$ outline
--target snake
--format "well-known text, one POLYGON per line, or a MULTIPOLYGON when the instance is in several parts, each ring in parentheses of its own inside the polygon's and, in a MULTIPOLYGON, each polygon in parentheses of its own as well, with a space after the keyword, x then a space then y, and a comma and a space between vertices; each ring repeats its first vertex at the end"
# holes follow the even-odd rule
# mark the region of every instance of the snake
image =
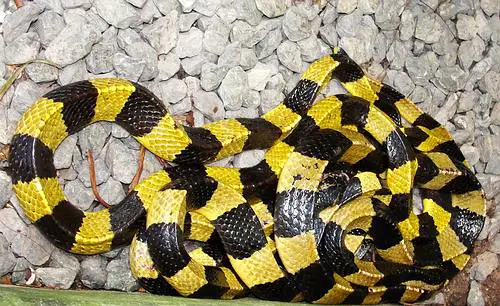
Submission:
POLYGON ((472 253, 473 245, 485 222, 485 197, 481 186, 453 138, 444 127, 394 88, 368 77, 343 49, 336 47, 333 52, 313 62, 305 71, 296 85, 276 107, 257 118, 224 119, 198 127, 184 126, 175 119, 155 95, 139 84, 121 78, 103 78, 69 84, 50 91, 37 100, 22 116, 11 142, 9 158, 13 187, 26 217, 59 248, 77 254, 97 254, 130 244, 130 263, 132 274, 147 291, 157 294, 202 298, 233 299, 249 295, 268 300, 330 304, 410 303, 425 299, 444 286, 465 267, 472 253), (59 182, 53 160, 55 150, 66 137, 97 121, 110 121, 119 125, 152 153, 173 165, 160 170, 143 180, 117 205, 96 211, 82 211, 68 201, 59 182), (264 157, 257 165, 245 168, 227 168, 205 164, 253 149, 266 149, 264 157), (339 82, 348 93, 320 98, 319 94, 333 78, 339 82))

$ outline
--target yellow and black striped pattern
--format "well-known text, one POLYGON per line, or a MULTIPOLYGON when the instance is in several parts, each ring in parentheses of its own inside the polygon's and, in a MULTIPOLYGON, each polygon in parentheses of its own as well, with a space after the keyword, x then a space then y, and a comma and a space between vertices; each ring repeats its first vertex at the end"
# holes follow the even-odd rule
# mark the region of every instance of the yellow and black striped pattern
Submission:
POLYGON ((440 288, 466 264, 474 241, 484 224, 485 204, 481 187, 449 133, 433 119, 392 88, 369 79, 343 50, 335 49, 333 53, 313 63, 304 73, 296 88, 276 108, 256 119, 227 119, 196 128, 182 126, 167 113, 161 101, 140 85, 121 79, 101 79, 71 84, 47 93, 24 114, 13 137, 10 158, 14 188, 23 209, 30 220, 60 248, 79 254, 96 254, 132 242, 130 264, 134 275, 148 291, 160 294, 233 299, 251 292, 259 298, 287 301, 305 301, 324 304, 348 303, 415 302, 440 288), (54 151, 64 138, 87 125, 100 120, 113 121, 122 126, 153 153, 180 166, 159 171, 141 183, 116 207, 96 212, 82 212, 67 201, 58 182, 52 161, 54 151), (254 167, 240 169, 201 166, 206 162, 218 160, 243 150, 268 148, 264 160, 254 167), (332 78, 338 79, 350 94, 324 98, 313 105, 316 95, 332 78), (422 213, 415 214, 412 209, 412 191, 419 187, 423 205, 422 213))

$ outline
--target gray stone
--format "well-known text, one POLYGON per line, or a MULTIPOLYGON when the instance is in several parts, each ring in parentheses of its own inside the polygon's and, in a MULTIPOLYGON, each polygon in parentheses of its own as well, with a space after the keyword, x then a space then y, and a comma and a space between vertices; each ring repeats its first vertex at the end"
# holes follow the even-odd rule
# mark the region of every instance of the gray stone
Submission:
POLYGON ((77 272, 80 270, 80 264, 76 256, 75 255, 60 249, 56 248, 55 248, 51 255, 50 262, 49 260, 49 265, 50 267, 61 268, 67 268, 77 272))
POLYGON ((460 94, 460 98, 459 98, 457 111, 459 112, 463 112, 467 111, 472 110, 473 106, 478 102, 479 98, 479 93, 476 91, 465 91, 460 94))
POLYGON ((69 24, 52 40, 46 49, 45 54, 46 58, 62 67, 73 63, 85 57, 91 50, 92 45, 100 39, 101 35, 97 29, 92 25, 83 22, 76 24, 69 24))
POLYGON ((196 1, 197 0, 179 0, 180 5, 181 4, 183 12, 188 12, 192 11, 193 8, 196 1))
POLYGON ((184 81, 177 78, 172 78, 168 80, 160 82, 160 87, 162 99, 164 102, 172 104, 176 103, 183 99, 186 95, 187 91, 187 87, 184 81))
POLYGON ((442 37, 444 32, 448 31, 446 26, 437 14, 432 13, 430 14, 418 14, 415 31, 415 38, 422 40, 427 43, 434 43, 438 42, 442 37))
POLYGON ((495 157, 500 156, 500 146, 498 146, 499 136, 495 135, 492 139, 492 144, 493 144, 491 153, 491 157, 488 162, 485 169, 485 173, 496 174, 500 174, 500 159, 495 157))
POLYGON ((142 8, 146 3, 149 0, 125 0, 134 6, 138 8, 142 8))
POLYGON ((85 257, 81 262, 80 279, 84 286, 93 289, 98 289, 103 288, 107 278, 106 263, 107 263, 105 258, 97 255, 85 257))
MULTIPOLYGON (((498 137, 499 136, 487 135, 483 135, 478 137, 477 137, 474 143, 474 144, 478 149, 480 153, 480 161, 484 163, 488 162, 491 158, 492 153, 493 149, 493 142, 494 137, 498 137)), ((497 140, 500 141, 500 139, 497 140)))
POLYGON ((179 28, 178 21, 178 15, 177 11, 171 11, 168 16, 162 17, 158 19, 151 25, 146 26, 141 32, 142 34, 148 41, 156 50, 158 54, 166 54, 170 52, 177 44, 179 28))
POLYGON ((163 80, 167 80, 173 76, 179 71, 181 62, 177 55, 172 52, 171 52, 166 55, 162 56, 160 56, 158 63, 158 69, 159 71, 158 76, 158 80, 163 81, 163 80))
POLYGON ((489 57, 487 57, 478 62, 475 66, 470 70, 468 79, 465 85, 465 89, 469 91, 473 89, 476 84, 476 82, 484 77, 486 73, 490 70, 493 64, 493 59, 489 57))
POLYGON ((2 171, 0 171, 0 209, 4 207, 8 200, 12 197, 13 193, 12 188, 12 181, 10 177, 6 172, 2 171))
POLYGON ((191 110, 192 106, 191 98, 187 97, 186 97, 179 102, 171 106, 171 110, 169 111, 173 114, 171 115, 179 115, 187 113, 191 110))
POLYGON ((416 16, 412 9, 407 9, 402 13, 401 18, 401 25, 399 30, 400 32, 400 39, 404 41, 411 39, 413 36, 415 31, 416 21, 416 16))
POLYGON ((490 250, 495 253, 498 254, 500 254, 500 235, 496 235, 496 236, 490 247, 490 250))
POLYGON ((20 258, 16 258, 16 263, 14 267, 12 268, 13 272, 12 271, 11 279, 12 283, 20 285, 26 285, 28 281, 31 281, 30 278, 34 278, 34 270, 32 269, 32 265, 25 259, 21 257, 20 258))
POLYGON ((223 3, 223 5, 216 13, 222 20, 228 24, 230 24, 234 22, 238 17, 237 15, 238 15, 235 8, 231 5, 233 3, 223 3))
POLYGON ((39 39, 38 34, 31 32, 22 34, 11 42, 7 44, 5 48, 4 55, 5 64, 22 64, 31 60, 35 59, 37 55, 40 48, 40 43, 39 39))
POLYGON ((311 36, 310 37, 300 41, 297 43, 299 47, 301 54, 302 60, 306 62, 312 62, 322 57, 322 49, 320 44, 321 40, 320 41, 317 37, 311 36))
POLYGON ((203 32, 196 28, 193 28, 187 32, 183 33, 179 33, 179 37, 177 45, 175 48, 175 53, 181 58, 191 57, 199 54, 203 47, 203 32))
POLYGON ((211 24, 205 32, 203 38, 203 46, 205 50, 215 54, 220 55, 224 52, 225 47, 228 43, 228 41, 230 30, 223 22, 216 20, 211 24))
MULTIPOLYGON (((100 155, 94 158, 96 184, 98 185, 104 182, 108 179, 110 175, 110 171, 104 162, 103 157, 100 155)), ((87 159, 85 159, 80 162, 82 163, 77 163, 73 166, 78 173, 78 177, 80 181, 84 184, 84 186, 88 188, 91 187, 89 169, 89 165, 87 159)))
POLYGON ((192 97, 195 93, 201 90, 201 81, 197 78, 189 76, 185 78, 184 81, 186 83, 187 89, 187 95, 188 97, 192 97))
POLYGON ((42 283, 48 287, 53 288, 65 289, 69 289, 73 283, 76 276, 77 272, 71 269, 67 268, 61 268, 44 267, 36 269, 36 274, 39 279, 42 283))
POLYGON ((149 24, 153 22, 154 18, 160 18, 162 15, 159 10, 156 6, 153 0, 147 0, 147 1, 142 8, 140 12, 140 18, 142 23, 147 23, 149 24))
POLYGON ((453 117, 456 111, 458 102, 458 95, 454 93, 453 93, 448 96, 448 97, 446 101, 442 107, 441 106, 438 112, 434 117, 437 121, 443 125, 449 120, 453 117))
POLYGON ((205 116, 211 121, 216 121, 224 118, 225 112, 224 105, 220 99, 215 92, 206 92, 201 90, 193 94, 193 106, 197 109, 205 116))
POLYGON ((215 13, 219 8, 221 4, 221 0, 207 0, 203 1, 195 1, 193 8, 195 11, 206 16, 213 16, 215 13))
POLYGON ((248 84, 249 88, 255 90, 260 91, 264 89, 267 83, 270 79, 272 75, 272 69, 267 65, 258 62, 255 67, 251 69, 247 72, 248 78, 248 84))
POLYGON ((259 115, 258 109, 254 108, 249 108, 243 107, 238 110, 232 111, 226 111, 226 118, 257 118, 259 115))
POLYGON ((82 158, 86 158, 87 152, 92 151, 94 157, 98 157, 101 153, 101 149, 102 150, 111 131, 111 125, 107 123, 103 122, 99 122, 88 126, 78 133, 79 139, 79 145, 81 149, 82 158))
POLYGON ((286 36, 292 41, 298 41, 308 37, 312 34, 311 28, 311 24, 307 17, 301 9, 296 6, 292 6, 289 10, 286 11, 283 21, 283 30, 286 36))
POLYGON ((409 96, 413 91, 415 87, 415 85, 407 74, 403 72, 397 72, 393 80, 393 84, 396 90, 397 90, 405 96, 409 96))
POLYGON ((480 289, 480 285, 477 281, 472 281, 470 285, 470 287, 467 299, 467 305, 470 306, 484 306, 485 304, 483 296, 483 294, 480 289))
POLYGON ((107 274, 108 272, 107 279, 105 285, 104 284, 105 289, 109 289, 125 291, 134 291, 138 289, 139 285, 132 275, 129 266, 129 249, 127 248, 122 251, 122 252, 118 258, 111 261, 107 264, 106 268, 107 274))
POLYGON ((200 74, 201 72, 202 67, 207 61, 204 55, 200 54, 195 56, 181 59, 181 64, 182 70, 186 73, 191 76, 195 76, 200 74))
POLYGON ((59 71, 59 75, 58 79, 60 84, 62 85, 66 85, 70 83, 87 79, 88 75, 88 72, 86 66, 85 61, 81 60, 67 66, 66 66, 59 71))
POLYGON ((98 191, 101 196, 107 203, 111 205, 115 205, 119 203, 124 199, 126 195, 122 185, 119 181, 116 180, 111 177, 107 181, 102 184, 98 186, 98 191))
POLYGON ((322 20, 323 18, 323 24, 332 24, 337 19, 338 15, 337 9, 336 9, 335 5, 331 3, 327 3, 323 10, 323 11, 321 14, 322 20))
POLYGON ((358 4, 358 1, 346 0, 338 0, 337 3, 337 12, 340 13, 345 14, 349 14, 353 12, 356 8, 358 4))
POLYGON ((471 275, 475 280, 479 281, 483 281, 494 271, 495 271, 499 263, 497 254, 487 251, 477 256, 477 262, 472 266, 471 271, 471 275))
POLYGON ((0 231, 9 243, 13 243, 13 241, 17 239, 17 237, 26 231, 27 226, 19 216, 14 208, 10 207, 6 207, 1 209, 0 210, 0 231))
POLYGON ((491 111, 490 118, 491 116, 491 123, 496 125, 500 125, 500 101, 499 101, 495 103, 491 111))
POLYGON ((180 3, 176 0, 153 0, 154 3, 160 12, 164 15, 168 15, 172 10, 176 10, 180 13, 181 12, 181 8, 180 3))
POLYGON ((467 79, 468 73, 456 66, 452 67, 448 67, 440 68, 435 72, 436 79, 436 83, 445 89, 453 92, 463 88, 467 79))
POLYGON ((260 92, 261 99, 260 107, 260 109, 259 107, 261 113, 265 113, 269 111, 275 107, 282 101, 284 100, 285 96, 281 91, 274 89, 265 89, 260 92))
POLYGON ((480 154, 479 150, 475 147, 469 144, 465 144, 460 147, 460 148, 466 159, 470 164, 472 166, 476 165, 479 162, 480 154))
POLYGON ((124 49, 127 55, 137 60, 141 60, 146 64, 140 78, 141 81, 149 80, 155 77, 158 73, 158 67, 157 69, 158 61, 158 56, 154 48, 152 48, 149 44, 142 40, 140 36, 134 30, 128 29, 123 30, 119 30, 117 40, 119 46, 124 49))
POLYGON ((70 24, 88 23, 95 27, 101 33, 108 29, 109 25, 103 18, 98 15, 96 10, 93 6, 90 10, 85 10, 82 8, 69 9, 64 12, 63 16, 65 21, 67 25, 70 24))
POLYGON ((234 160, 233 163, 234 167, 239 168, 245 168, 254 166, 260 162, 264 156, 265 152, 264 150, 248 150, 234 156, 234 160))
POLYGON ((476 35, 470 40, 462 42, 458 50, 458 57, 463 68, 468 70, 473 62, 477 62, 481 60, 483 53, 485 49, 485 44, 480 37, 476 35))
POLYGON ((56 150, 54 156, 54 166, 58 169, 69 168, 71 165, 73 152, 77 150, 76 145, 78 139, 76 135, 72 135, 64 139, 61 143, 56 150))
POLYGON ((473 38, 476 34, 478 30, 474 17, 462 14, 458 14, 457 19, 456 25, 458 38, 462 39, 463 40, 469 40, 473 38))
POLYGON ((377 25, 383 30, 395 30, 398 26, 400 24, 400 20, 399 16, 407 4, 406 0, 397 0, 393 1, 381 1, 377 8, 375 12, 375 21, 377 25))
POLYGON ((60 15, 53 11, 45 11, 39 16, 37 21, 34 24, 34 30, 38 33, 40 40, 43 46, 48 46, 50 43, 58 34, 65 26, 65 23, 63 19, 60 15))
POLYGON ((21 256, 25 258, 34 265, 41 265, 45 263, 49 260, 51 254, 55 247, 52 243, 45 238, 41 232, 32 225, 28 225, 21 233, 15 237, 11 243, 11 248, 14 254, 21 256))
POLYGON ((8 44, 23 34, 27 32, 29 28, 31 23, 35 21, 43 11, 45 9, 45 5, 37 3, 27 3, 21 7, 22 8, 17 9, 11 14, 6 15, 2 25, 3 33, 3 37, 8 44))
POLYGON ((241 53, 239 65, 245 70, 247 70, 253 68, 257 64, 258 60, 256 55, 252 48, 241 48, 241 53))
POLYGON ((494 100, 499 101, 500 99, 500 73, 498 72, 492 71, 488 71, 484 77, 484 86, 486 90, 491 96, 494 100))
POLYGON ((277 17, 283 15, 288 8, 292 5, 292 1, 290 0, 255 0, 257 8, 266 16, 266 17, 271 18, 277 17))
POLYGON ((128 132, 123 128, 120 126, 116 124, 113 124, 112 127, 111 132, 113 137, 118 138, 125 138, 129 136, 130 136, 129 132, 128 132))
POLYGON ((404 42, 397 40, 390 45, 387 51, 386 57, 390 64, 390 68, 393 69, 398 70, 402 69, 404 65, 406 60, 411 56, 411 51, 412 45, 410 41, 404 42))
POLYGON ((334 24, 326 24, 321 27, 320 26, 319 32, 321 39, 328 44, 332 46, 337 45, 338 38, 337 36, 337 32, 334 24))
POLYGON ((84 184, 79 180, 74 180, 66 183, 64 187, 64 192, 69 202, 76 206, 78 208, 85 211, 89 209, 92 204, 94 200, 94 195, 91 189, 84 186, 84 184))
POLYGON ((249 86, 247 73, 240 67, 236 66, 228 71, 225 77, 222 81, 220 86, 218 92, 224 104, 224 107, 229 110, 236 110, 240 108, 245 100, 247 99, 248 95, 249 86))
POLYGON ((220 84, 222 80, 225 76, 228 70, 226 67, 217 65, 211 62, 203 64, 201 71, 201 86, 204 90, 209 91, 215 90, 220 84))
POLYGON ((242 106, 248 108, 257 108, 260 104, 260 95, 258 91, 254 90, 249 90, 247 98, 243 103, 242 106))
POLYGON ((278 91, 283 91, 286 84, 282 74, 281 73, 275 74, 277 75, 272 76, 268 83, 266 85, 266 89, 274 89, 278 91))
MULTIPOLYGON (((241 44, 240 42, 233 42, 226 47, 224 53, 219 57, 218 62, 217 62, 219 66, 224 66, 229 69, 239 65, 241 58, 242 49, 241 44)), ((234 26, 233 29, 234 31, 234 26)))
POLYGON ((41 96, 42 92, 41 88, 35 83, 29 80, 27 80, 18 83, 11 101, 10 107, 20 113, 24 113, 37 99, 41 96))
POLYGON ((90 8, 91 6, 90 0, 60 0, 61 2, 62 7, 66 9, 72 8, 83 7, 86 9, 90 8))
POLYGON ((337 21, 336 29, 338 33, 339 36, 344 37, 355 37, 359 30, 359 26, 361 22, 363 16, 359 10, 356 10, 353 14, 345 15, 340 16, 337 21))
POLYGON ((50 65, 42 63, 30 63, 26 68, 26 72, 30 79, 37 83, 46 82, 57 80, 58 76, 58 71, 57 67, 50 65))
POLYGON ((300 49, 296 43, 286 40, 279 45, 277 49, 277 53, 279 61, 286 67, 291 70, 295 72, 303 72, 303 65, 304 65, 302 61, 300 49))
POLYGON ((475 13, 475 20, 478 30, 478 34, 483 40, 487 41, 491 38, 492 30, 490 26, 489 21, 486 17, 482 10, 476 10, 475 13))
POLYGON ((113 27, 109 27, 103 34, 100 42, 92 46, 91 50, 89 54, 86 58, 86 62, 88 70, 94 74, 106 73, 113 70, 113 63, 114 55, 117 50, 117 42, 116 37, 117 33, 117 29, 113 27))
POLYGON ((93 3, 99 15, 110 24, 118 28, 123 29, 133 26, 137 25, 140 21, 140 16, 136 8, 124 0, 93 0, 93 3))
POLYGON ((5 237, 1 234, 0 235, 0 256, 2 259, 0 262, 0 276, 2 276, 12 271, 12 270, 16 264, 16 259, 12 253, 9 248, 9 243, 5 237))
POLYGON ((130 184, 136 172, 138 164, 137 159, 137 154, 135 151, 131 150, 124 144, 120 141, 114 141, 109 144, 108 149, 106 155, 106 164, 112 172, 112 176, 121 182, 126 184, 130 184))
POLYGON ((497 0, 481 0, 480 2, 480 6, 483 11, 488 15, 490 16, 494 14, 498 14, 498 13, 500 10, 500 2, 497 0))
POLYGON ((185 32, 189 30, 195 22, 199 19, 201 15, 197 13, 190 13, 188 14, 181 14, 179 17, 179 31, 181 32, 185 32))
POLYGON ((238 5, 234 5, 235 12, 237 16, 238 19, 244 20, 250 24, 255 25, 259 24, 260 21, 261 23, 262 18, 262 14, 258 9, 256 5, 255 0, 239 0, 238 5))

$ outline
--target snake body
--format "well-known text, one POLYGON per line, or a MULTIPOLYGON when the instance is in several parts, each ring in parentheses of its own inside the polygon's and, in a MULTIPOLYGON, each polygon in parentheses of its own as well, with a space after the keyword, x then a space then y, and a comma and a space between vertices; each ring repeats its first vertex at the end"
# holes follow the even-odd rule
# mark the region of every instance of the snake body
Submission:
POLYGON ((297 85, 276 108, 256 119, 226 119, 195 128, 179 125, 156 97, 141 85, 122 79, 99 79, 69 84, 45 94, 23 115, 11 143, 10 161, 13 186, 27 217, 57 246, 72 253, 97 254, 131 242, 130 261, 132 272, 146 290, 159 294, 232 299, 251 293, 259 298, 286 301, 305 301, 324 304, 349 303, 413 302, 427 297, 463 269, 470 256, 472 245, 484 225, 485 201, 481 186, 449 133, 438 123, 393 88, 368 78, 343 50, 336 48, 333 53, 312 63, 304 73, 297 85), (154 154, 177 165, 160 171, 145 179, 119 204, 107 210, 83 213, 66 200, 58 181, 53 161, 54 151, 64 138, 101 119, 116 122, 154 154), (241 169, 204 166, 204 164, 250 149, 268 149, 262 161, 255 166, 241 169), (314 103, 318 93, 332 78, 339 80, 349 94, 327 97, 314 103), (422 212, 414 213, 412 201, 417 186, 422 200, 422 212))

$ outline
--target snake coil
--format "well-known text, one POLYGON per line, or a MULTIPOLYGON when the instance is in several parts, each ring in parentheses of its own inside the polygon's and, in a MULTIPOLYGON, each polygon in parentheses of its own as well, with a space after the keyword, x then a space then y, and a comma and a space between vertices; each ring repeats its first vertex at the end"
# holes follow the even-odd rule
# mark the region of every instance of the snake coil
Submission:
POLYGON ((255 119, 227 119, 197 127, 179 125, 155 96, 141 85, 122 79, 99 79, 66 85, 45 94, 22 116, 11 144, 10 161, 14 190, 26 215, 57 247, 78 254, 96 254, 131 243, 130 261, 132 272, 146 290, 152 293, 230 299, 251 293, 259 298, 286 301, 305 301, 323 304, 350 303, 412 302, 426 298, 464 268, 484 223, 485 199, 480 185, 451 136, 440 124, 391 87, 368 78, 343 50, 335 48, 333 53, 311 64, 296 86, 276 108, 255 119), (83 212, 67 201, 58 180, 53 162, 54 151, 64 138, 101 119, 116 122, 153 153, 177 166, 159 171, 138 184, 121 203, 107 210, 83 212), (255 166, 241 169, 207 166, 203 164, 252 149, 268 149, 263 160, 255 166), (313 104, 318 93, 332 78, 337 79, 350 94, 325 97, 313 104), (418 190, 422 203, 419 212, 413 212, 413 199, 418 190))

